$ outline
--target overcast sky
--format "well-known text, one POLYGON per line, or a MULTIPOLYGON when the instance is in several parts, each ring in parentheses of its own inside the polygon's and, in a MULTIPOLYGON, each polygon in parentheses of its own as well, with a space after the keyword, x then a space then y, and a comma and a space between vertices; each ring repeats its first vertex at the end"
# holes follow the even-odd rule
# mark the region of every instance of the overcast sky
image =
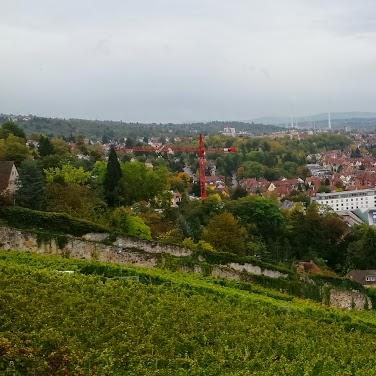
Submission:
POLYGON ((112 0, 0 0, 0 112, 83 118, 136 121, 246 120, 261 116, 309 114, 332 111, 376 111, 376 0, 112 0))

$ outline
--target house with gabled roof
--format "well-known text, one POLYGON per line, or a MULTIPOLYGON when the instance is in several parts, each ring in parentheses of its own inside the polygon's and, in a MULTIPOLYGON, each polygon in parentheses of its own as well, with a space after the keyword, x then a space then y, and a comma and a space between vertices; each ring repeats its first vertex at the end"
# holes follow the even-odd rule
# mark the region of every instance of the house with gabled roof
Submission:
POLYGON ((247 191, 248 194, 254 194, 261 193, 265 192, 270 185, 269 181, 265 179, 247 178, 246 179, 242 179, 239 183, 240 186, 247 191))
POLYGON ((351 270, 347 275, 348 278, 352 280, 361 284, 366 287, 370 286, 374 287, 376 284, 376 270, 351 270))
POLYGON ((273 193, 278 197, 282 198, 289 195, 289 194, 293 192, 291 191, 298 190, 300 186, 304 184, 304 182, 302 179, 298 178, 288 179, 284 178, 279 180, 271 182, 267 190, 269 193, 273 193))

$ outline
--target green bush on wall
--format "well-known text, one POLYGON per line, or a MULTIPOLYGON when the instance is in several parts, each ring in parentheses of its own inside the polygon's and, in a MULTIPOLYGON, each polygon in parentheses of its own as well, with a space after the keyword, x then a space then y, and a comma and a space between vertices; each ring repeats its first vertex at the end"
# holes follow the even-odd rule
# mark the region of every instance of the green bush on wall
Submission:
POLYGON ((254 257, 250 256, 240 256, 232 253, 222 252, 209 252, 197 251, 195 254, 196 257, 201 256, 205 259, 207 263, 212 264, 224 264, 232 262, 241 263, 239 264, 249 263, 253 265, 258 266, 263 269, 269 269, 274 271, 278 271, 285 274, 292 275, 294 274, 292 270, 287 268, 288 267, 283 267, 266 263, 254 257))
POLYGON ((109 229, 103 226, 84 220, 75 218, 63 213, 44 212, 18 207, 10 207, 6 208, 0 208, 0 219, 10 226, 31 230, 36 229, 42 229, 56 233, 64 234, 68 234, 76 236, 81 236, 87 233, 94 232, 109 232, 109 229))

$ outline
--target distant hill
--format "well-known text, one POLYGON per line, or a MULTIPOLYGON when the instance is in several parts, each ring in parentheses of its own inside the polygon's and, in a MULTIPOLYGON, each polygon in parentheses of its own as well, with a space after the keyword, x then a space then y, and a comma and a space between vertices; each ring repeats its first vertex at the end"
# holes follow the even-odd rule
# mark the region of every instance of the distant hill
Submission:
MULTIPOLYGON (((341 124, 347 123, 344 121, 350 121, 355 123, 355 120, 359 120, 359 123, 364 123, 364 120, 376 120, 376 112, 332 112, 331 115, 331 120, 341 124)), ((314 122, 323 123, 327 124, 328 118, 328 113, 322 113, 311 115, 294 117, 294 121, 300 124, 305 124, 314 122)), ((264 123, 276 125, 289 125, 291 122, 291 117, 262 117, 254 119, 253 121, 259 123, 264 123)))
POLYGON ((130 123, 118 121, 106 121, 94 120, 53 118, 41 117, 30 115, 26 116, 22 115, 12 115, 0 114, 0 123, 5 121, 10 118, 14 119, 28 134, 37 133, 41 133, 51 135, 59 135, 68 137, 71 135, 82 135, 88 138, 100 139, 104 136, 114 139, 119 139, 125 137, 137 138, 140 137, 162 137, 195 135, 199 133, 210 134, 217 134, 222 131, 224 127, 232 127, 239 131, 247 132, 256 135, 267 134, 282 129, 274 125, 267 125, 259 123, 232 121, 222 121, 202 122, 178 124, 172 123, 130 123))
MULTIPOLYGON (((39 134, 56 135, 68 137, 72 135, 80 135, 93 139, 100 139, 104 136, 113 139, 151 137, 192 136, 199 133, 210 134, 218 134, 226 127, 235 128, 237 132, 245 132, 252 135, 261 135, 283 130, 290 126, 292 120, 287 117, 262 117, 247 121, 222 121, 179 123, 133 123, 120 121, 52 118, 29 115, 18 115, 0 114, 0 124, 10 118, 14 120, 29 134, 35 133, 39 134)), ((331 116, 332 129, 344 129, 345 127, 353 129, 376 129, 376 112, 333 112, 331 116)), ((294 118, 294 124, 300 128, 328 128, 328 113, 322 113, 308 116, 301 116, 294 118)))

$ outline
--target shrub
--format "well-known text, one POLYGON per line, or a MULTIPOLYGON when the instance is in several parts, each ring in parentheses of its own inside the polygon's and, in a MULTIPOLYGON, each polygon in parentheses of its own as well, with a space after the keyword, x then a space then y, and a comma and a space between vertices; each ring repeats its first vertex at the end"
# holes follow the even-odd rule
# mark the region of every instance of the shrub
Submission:
POLYGON ((37 229, 41 229, 55 233, 66 234, 77 236, 81 236, 87 233, 94 232, 106 232, 110 231, 106 227, 84 220, 75 218, 63 213, 44 212, 18 207, 11 207, 7 208, 0 208, 0 219, 4 220, 9 225, 17 228, 21 228, 30 230, 37 229))
POLYGON ((129 236, 136 237, 145 240, 150 240, 152 239, 150 227, 147 225, 145 223, 141 217, 129 213, 129 212, 126 208, 121 207, 114 210, 112 214, 111 223, 116 229, 129 236))

